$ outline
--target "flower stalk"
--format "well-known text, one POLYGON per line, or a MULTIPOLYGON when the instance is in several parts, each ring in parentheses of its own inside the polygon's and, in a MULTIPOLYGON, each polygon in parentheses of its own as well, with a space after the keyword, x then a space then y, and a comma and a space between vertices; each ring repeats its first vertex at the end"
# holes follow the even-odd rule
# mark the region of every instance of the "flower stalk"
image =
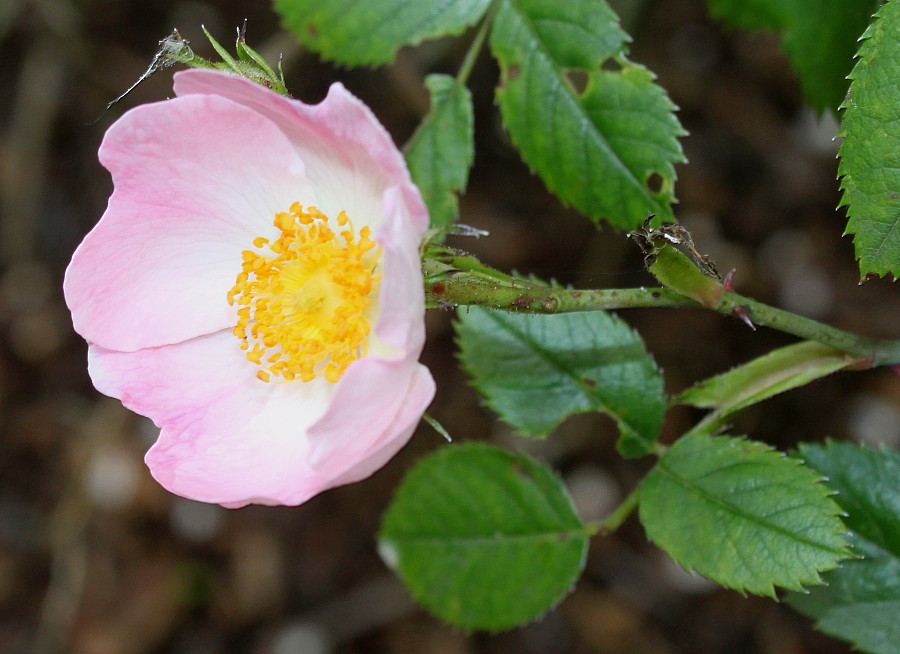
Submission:
MULTIPOLYGON (((470 255, 458 253, 443 247, 443 253, 436 258, 426 258, 424 264, 426 294, 430 307, 481 306, 508 311, 546 314, 585 311, 637 308, 703 308, 702 304, 669 288, 663 287, 582 290, 552 286, 530 279, 518 279, 489 268, 470 255)), ((900 363, 900 340, 871 338, 847 332, 814 320, 776 308, 726 289, 718 301, 707 308, 721 314, 739 317, 746 316, 756 325, 768 327, 841 350, 860 362, 858 367, 865 368, 900 363)))

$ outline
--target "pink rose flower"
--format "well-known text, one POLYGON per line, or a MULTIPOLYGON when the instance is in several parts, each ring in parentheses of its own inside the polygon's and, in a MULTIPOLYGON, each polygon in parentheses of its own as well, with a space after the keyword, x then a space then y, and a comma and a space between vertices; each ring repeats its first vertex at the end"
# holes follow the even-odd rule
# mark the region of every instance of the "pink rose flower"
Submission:
POLYGON ((171 493, 236 508, 250 503, 296 505, 329 488, 363 479, 379 468, 407 442, 434 393, 434 380, 418 360, 424 341, 424 299, 419 247, 428 225, 427 212, 395 145, 367 107, 337 83, 322 103, 310 106, 278 95, 243 78, 211 70, 190 70, 175 75, 176 98, 132 109, 108 130, 98 155, 111 174, 115 188, 105 214, 75 252, 63 288, 75 328, 89 343, 89 372, 97 389, 153 420, 162 431, 145 458, 153 476, 171 493))

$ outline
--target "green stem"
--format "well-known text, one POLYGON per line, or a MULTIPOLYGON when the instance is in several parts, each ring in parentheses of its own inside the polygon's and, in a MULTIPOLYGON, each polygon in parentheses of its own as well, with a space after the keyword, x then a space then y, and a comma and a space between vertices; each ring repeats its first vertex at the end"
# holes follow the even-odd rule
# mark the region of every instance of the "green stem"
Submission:
POLYGON ((646 307, 667 307, 700 306, 695 302, 666 288, 651 288, 596 290, 579 290, 546 287, 542 284, 513 278, 494 271, 483 271, 473 265, 468 269, 460 267, 464 260, 452 260, 452 265, 427 258, 424 264, 428 297, 434 306, 458 306, 475 305, 510 311, 550 314, 554 313, 646 307))
MULTIPOLYGON (((467 52, 456 77, 456 84, 460 86, 465 86, 467 82, 468 78, 477 59, 489 30, 496 8, 497 3, 495 1, 487 12, 467 52)), ((420 132, 428 122, 424 119, 420 123, 413 134, 406 143, 404 147, 404 153, 412 142, 413 143, 420 132)))
POLYGON ((498 5, 499 4, 495 1, 488 10, 482 21, 478 31, 475 36, 467 52, 456 77, 456 83, 461 86, 465 86, 486 38, 495 13, 498 5))
MULTIPOLYGON (((536 282, 515 279, 481 265, 467 264, 470 257, 448 257, 440 261, 431 258, 425 260, 426 289, 431 306, 482 306, 509 311, 549 314, 583 311, 657 307, 688 307, 701 308, 700 304, 665 287, 621 289, 587 290, 548 287, 536 282)), ((756 325, 769 327, 836 348, 871 366, 900 364, 900 340, 870 338, 846 332, 822 323, 778 309, 728 290, 711 309, 725 315, 739 316, 742 312, 756 325)))
POLYGON ((638 505, 639 499, 639 487, 636 487, 624 500, 608 517, 597 525, 597 531, 607 534, 616 531, 621 524, 628 518, 638 505))
POLYGON ((847 332, 817 321, 779 309, 733 292, 726 292, 718 304, 713 307, 715 311, 728 315, 735 315, 742 309, 753 323, 775 329, 830 346, 847 353, 855 358, 870 361, 872 366, 896 364, 900 361, 900 340, 870 338, 847 332))

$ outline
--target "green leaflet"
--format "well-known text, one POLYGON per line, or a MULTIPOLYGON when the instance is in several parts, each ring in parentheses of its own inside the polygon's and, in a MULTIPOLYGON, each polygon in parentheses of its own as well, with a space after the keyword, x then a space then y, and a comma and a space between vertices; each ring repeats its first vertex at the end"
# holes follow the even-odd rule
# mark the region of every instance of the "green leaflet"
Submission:
POLYGON ((881 8, 874 22, 865 33, 856 64, 850 76, 852 81, 849 96, 842 106, 846 110, 839 135, 845 137, 840 149, 839 171, 843 192, 842 205, 847 205, 849 219, 845 233, 854 234, 854 243, 862 277, 870 274, 900 276, 900 83, 900 1, 892 0, 881 8))
POLYGON ((379 536, 381 557, 397 572, 419 603, 443 620, 466 629, 503 630, 534 619, 553 607, 571 589, 585 562, 589 533, 576 514, 570 499, 559 479, 545 466, 524 455, 515 455, 486 444, 449 445, 419 462, 400 485, 385 516, 379 536))
POLYGON ((848 555, 847 544, 842 535, 845 527, 836 516, 840 511, 817 475, 795 459, 790 459, 762 443, 738 438, 694 434, 682 437, 669 449, 642 483, 639 492, 639 514, 649 538, 684 568, 695 571, 723 586, 745 592, 775 597, 774 586, 799 590, 805 585, 821 583, 820 572, 834 568, 848 555))
POLYGON ((851 68, 858 35, 863 32, 880 0, 707 0, 712 14, 734 25, 750 29, 774 29, 782 31, 782 45, 800 81, 801 86, 809 102, 820 111, 827 109, 836 110, 846 94, 847 86, 846 78, 851 68))
POLYGON ((653 83, 653 73, 625 58, 626 34, 620 29, 616 15, 603 0, 501 0, 492 30, 490 46, 501 67, 501 82, 497 95, 505 125, 523 158, 560 199, 596 221, 603 219, 619 228, 636 229, 651 212, 669 221, 674 220, 670 204, 674 202, 674 164, 685 160, 677 138, 685 133, 674 114, 675 107, 661 88, 653 83))
POLYGON ((429 211, 432 228, 444 227, 455 221, 458 214, 457 193, 464 191, 474 156, 473 133, 473 116, 471 95, 467 88, 446 75, 431 75, 426 78, 426 84, 431 94, 431 108, 405 149, 406 158, 413 180, 420 189, 429 211))
POLYGON ((549 315, 522 315, 472 307, 459 309, 456 329, 462 364, 490 407, 523 436, 544 437, 571 414, 595 411, 604 412, 616 420, 621 433, 618 448, 626 456, 642 456, 650 451, 661 428, 665 406, 662 376, 638 335, 623 321, 603 311, 549 315))
POLYGON ((687 404, 714 410, 691 430, 696 433, 710 433, 716 431, 736 412, 780 393, 806 384, 853 364, 854 360, 841 351, 815 342, 805 341, 778 349, 722 374, 706 380, 686 390, 673 400, 672 404, 687 404))
POLYGON ((343 0, 275 0, 275 7, 282 17, 285 27, 296 35, 305 46, 318 53, 328 60, 347 65, 376 65, 390 62, 401 46, 414 45, 426 39, 458 34, 481 19, 491 0, 343 0))
POLYGON ((791 593, 787 599, 796 609, 817 620, 817 627, 824 632, 849 641, 858 649, 875 654, 894 654, 900 641, 900 512, 900 453, 894 450, 875 451, 845 443, 832 442, 825 445, 802 445, 799 452, 810 466, 827 476, 826 484, 836 492, 834 499, 847 514, 844 522, 852 530, 851 537, 855 549, 863 558, 842 563, 841 568, 824 574, 828 586, 812 588, 809 594, 791 593))

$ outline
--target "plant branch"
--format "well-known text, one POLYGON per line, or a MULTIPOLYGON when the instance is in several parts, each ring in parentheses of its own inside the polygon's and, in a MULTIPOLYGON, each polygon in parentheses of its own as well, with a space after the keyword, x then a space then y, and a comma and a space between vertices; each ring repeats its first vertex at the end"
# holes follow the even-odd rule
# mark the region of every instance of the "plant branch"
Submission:
POLYGON ((766 304, 733 292, 726 292, 713 310, 726 315, 737 315, 738 311, 743 310, 753 323, 782 331, 809 340, 814 341, 836 348, 856 358, 864 360, 872 366, 888 365, 900 362, 900 340, 871 338, 844 331, 831 326, 766 304))
MULTIPOLYGON (((553 287, 531 280, 517 279, 489 269, 472 257, 460 256, 425 260, 426 289, 430 307, 477 305, 509 311, 549 314, 582 311, 659 307, 684 307, 703 308, 701 304, 665 287, 589 290, 553 287)), ((865 367, 900 363, 900 340, 870 338, 854 334, 765 304, 727 290, 718 302, 709 308, 724 315, 746 316, 756 325, 768 327, 836 348, 861 361, 865 367)))

